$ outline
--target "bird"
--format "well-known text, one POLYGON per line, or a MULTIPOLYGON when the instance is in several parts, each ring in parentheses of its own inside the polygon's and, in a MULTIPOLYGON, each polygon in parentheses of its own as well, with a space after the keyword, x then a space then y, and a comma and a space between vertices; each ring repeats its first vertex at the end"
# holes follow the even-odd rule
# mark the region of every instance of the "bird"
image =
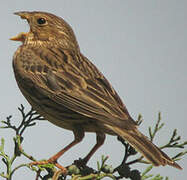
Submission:
MULTIPOLYGON (((96 133, 96 143, 88 154, 82 160, 86 164, 99 147, 103 145, 106 134, 115 136, 119 136, 126 141, 146 158, 149 162, 155 166, 161 166, 169 165, 182 170, 182 168, 138 130, 138 124, 130 115, 126 107, 115 90, 106 78, 90 60, 81 53, 80 48, 75 35, 70 25, 62 18, 48 12, 32 11, 22 11, 14 13, 27 21, 30 28, 29 32, 21 33, 10 39, 22 43, 15 52, 13 58, 13 68, 16 81, 21 92, 33 108, 36 111, 47 120, 55 125, 65 129, 73 131, 74 135, 74 140, 64 148, 43 163, 52 163, 62 169, 62 166, 57 161, 64 153, 83 140, 85 132, 96 133)), ((33 162, 33 164, 38 164, 41 162, 33 162)))

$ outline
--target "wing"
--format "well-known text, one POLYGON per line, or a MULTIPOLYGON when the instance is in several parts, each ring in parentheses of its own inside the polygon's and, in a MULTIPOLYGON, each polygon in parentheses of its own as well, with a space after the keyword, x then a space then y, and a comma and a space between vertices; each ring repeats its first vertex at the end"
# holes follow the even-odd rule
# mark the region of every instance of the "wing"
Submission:
MULTIPOLYGON (((56 48, 45 49, 39 48, 31 48, 21 47, 25 49, 24 50, 24 54, 27 54, 27 61, 21 66, 24 67, 23 76, 27 83, 27 80, 31 86, 31 84, 37 89, 45 96, 49 98, 56 103, 65 107, 80 114, 91 118, 107 124, 114 125, 126 128, 132 128, 137 124, 132 119, 129 114, 126 108, 117 94, 107 80, 91 62, 85 57, 82 54, 56 48)), ((21 59, 23 55, 20 51, 20 55, 16 59, 21 59)))

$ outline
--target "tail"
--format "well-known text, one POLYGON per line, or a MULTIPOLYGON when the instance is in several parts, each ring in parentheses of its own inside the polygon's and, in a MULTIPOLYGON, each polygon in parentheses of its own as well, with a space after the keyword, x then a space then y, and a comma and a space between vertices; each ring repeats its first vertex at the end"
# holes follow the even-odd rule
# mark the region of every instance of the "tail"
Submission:
POLYGON ((110 129, 125 140, 129 142, 130 146, 131 145, 138 151, 149 161, 155 166, 158 166, 163 165, 161 166, 169 165, 179 169, 183 169, 181 167, 170 158, 162 151, 155 145, 145 136, 139 131, 136 128, 132 130, 125 130, 118 127, 114 127, 107 125, 110 129))

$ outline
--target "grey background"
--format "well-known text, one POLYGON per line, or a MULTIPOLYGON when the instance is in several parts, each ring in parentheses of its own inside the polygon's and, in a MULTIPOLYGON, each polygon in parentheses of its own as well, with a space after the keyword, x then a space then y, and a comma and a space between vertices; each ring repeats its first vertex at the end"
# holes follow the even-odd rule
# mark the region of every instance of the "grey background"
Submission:
MULTIPOLYGON (((187 139, 186 127, 187 89, 187 76, 186 72, 187 66, 187 53, 186 49, 187 45, 186 21, 187 15, 187 1, 183 0, 140 0, 133 1, 131 0, 97 0, 93 1, 83 0, 42 1, 6 0, 0 6, 1 27, 0 60, 1 58, 0 75, 1 86, 0 91, 1 96, 0 111, 1 109, 0 119, 3 120, 11 113, 16 124, 19 117, 16 108, 22 103, 29 108, 28 104, 20 92, 15 81, 12 69, 12 55, 20 44, 18 43, 9 41, 9 38, 19 33, 28 31, 28 24, 12 14, 13 12, 23 10, 37 10, 48 11, 64 18, 73 28, 78 40, 83 54, 87 56, 105 75, 109 80, 117 91, 124 102, 133 118, 137 119, 139 112, 143 115, 144 121, 140 128, 144 134, 148 134, 147 128, 155 123, 158 111, 162 112, 163 120, 166 124, 165 128, 156 139, 155 143, 161 145, 165 143, 174 128, 178 128, 178 133, 182 136, 183 140, 187 139)), ((34 127, 27 130, 25 134, 25 140, 23 144, 24 150, 39 159, 44 159, 51 156, 70 142, 73 138, 72 133, 54 126, 48 122, 40 122, 34 127)), ((89 165, 96 167, 96 160, 99 160, 102 154, 109 155, 108 164, 117 165, 122 161, 124 150, 120 143, 116 141, 116 137, 107 136, 106 142, 97 152, 90 161, 89 165)), ((91 148, 95 142, 95 135, 89 134, 85 137, 84 141, 65 154, 59 161, 64 165, 69 165, 73 160, 84 156, 91 148)), ((187 176, 187 158, 185 157, 179 163, 185 170, 180 171, 171 167, 160 167, 153 170, 154 173, 159 173, 164 176, 168 176, 172 179, 185 179, 187 176)), ((12 132, 0 129, 0 137, 6 138, 6 151, 12 152, 13 143, 10 138, 13 134, 12 132)), ((33 179, 35 175, 25 168, 19 171, 15 174, 14 179, 33 179)), ((19 158, 17 164, 24 162, 29 162, 19 158)), ((175 152, 171 150, 167 153, 172 156, 175 152)), ((4 168, 0 165, 0 172, 4 168)))

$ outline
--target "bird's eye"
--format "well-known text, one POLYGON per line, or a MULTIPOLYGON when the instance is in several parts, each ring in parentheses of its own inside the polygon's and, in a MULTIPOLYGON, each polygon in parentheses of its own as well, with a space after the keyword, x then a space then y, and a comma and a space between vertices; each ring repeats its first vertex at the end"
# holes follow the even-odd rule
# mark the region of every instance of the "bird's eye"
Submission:
POLYGON ((38 24, 41 25, 45 24, 46 23, 46 19, 44 18, 38 18, 37 21, 38 24))

